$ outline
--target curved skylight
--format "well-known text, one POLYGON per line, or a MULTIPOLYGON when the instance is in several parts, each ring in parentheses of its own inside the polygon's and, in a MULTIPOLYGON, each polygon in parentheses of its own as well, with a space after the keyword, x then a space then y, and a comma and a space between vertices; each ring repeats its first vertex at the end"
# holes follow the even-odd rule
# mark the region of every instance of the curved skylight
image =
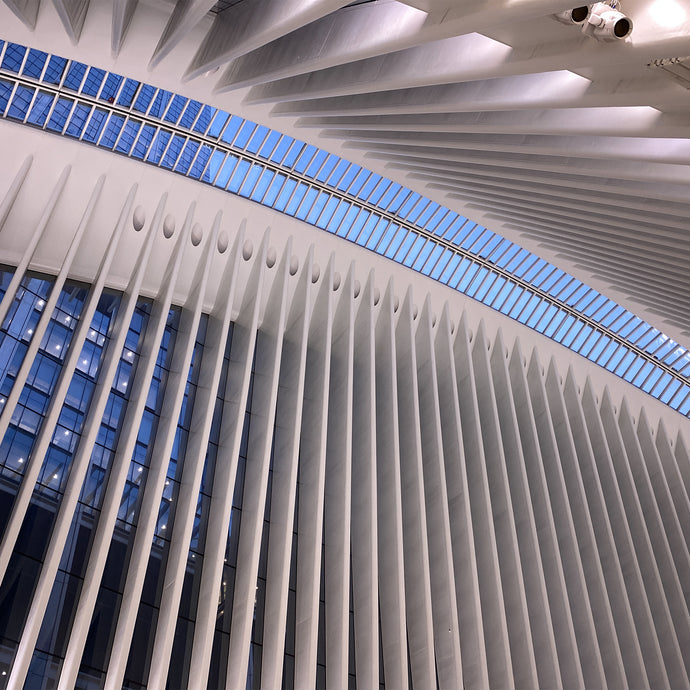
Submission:
POLYGON ((2 117, 83 141, 164 168, 249 199, 335 234, 428 276, 491 307, 575 351, 645 391, 686 416, 690 416, 690 353, 674 340, 592 288, 507 239, 404 186, 324 150, 235 115, 136 80, 24 46, 0 41, 0 111, 2 117))

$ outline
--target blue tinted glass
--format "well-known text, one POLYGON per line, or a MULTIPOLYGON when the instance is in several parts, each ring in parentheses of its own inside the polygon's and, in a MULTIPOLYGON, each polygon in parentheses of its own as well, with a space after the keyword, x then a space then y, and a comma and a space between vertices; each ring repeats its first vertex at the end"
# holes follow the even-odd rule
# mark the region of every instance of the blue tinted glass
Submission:
POLYGON ((152 145, 149 150, 147 161, 157 164, 159 163, 170 139, 171 133, 163 130, 159 130, 152 145))
POLYGON ((108 148, 112 148, 116 141, 124 123, 124 117, 116 114, 112 114, 109 119, 102 136, 99 145, 108 148))
POLYGON ((167 122, 177 123, 178 120, 186 104, 188 99, 179 95, 175 95, 172 99, 164 118, 167 122))
POLYGON ((244 181, 247 174, 251 167, 251 162, 244 160, 240 160, 233 172, 232 177, 227 187, 230 192, 238 192, 244 181))
POLYGON ((271 156, 271 160, 275 162, 282 162, 284 158, 288 152, 294 140, 293 138, 286 135, 282 135, 278 144, 271 156))
POLYGON ((46 120, 49 111, 55 98, 53 94, 42 92, 39 91, 35 99, 26 122, 42 127, 46 120))
MULTIPOLYGON (((56 307, 46 323, 45 298, 34 290, 40 287, 43 294, 50 286, 48 282, 26 277, 14 303, 10 321, 3 324, 2 348, 10 358, 1 375, 3 393, 7 392, 7 376, 17 376, 12 367, 17 366, 26 350, 13 333, 24 339, 31 339, 35 330, 44 327, 39 351, 32 363, 23 387, 10 425, 0 446, 0 466, 17 476, 22 474, 47 409, 86 296, 86 290, 69 285, 65 286, 58 297, 56 307)), ((60 448, 54 453, 49 452, 45 461, 52 468, 47 480, 53 490, 58 488, 61 475, 59 467, 63 465, 71 446, 71 431, 62 428, 60 435, 60 448)), ((79 415, 71 417, 73 422, 78 423, 79 415)), ((67 420, 68 414, 60 419, 67 420)), ((12 475, 4 472, 6 477, 12 475)))
POLYGON ((149 125, 145 125, 141 129, 139 137, 132 153, 132 156, 140 159, 144 158, 153 139, 155 132, 155 128, 149 125))
POLYGON ((78 102, 73 111, 68 125, 65 131, 65 134, 75 137, 80 137, 83 131, 92 108, 91 106, 78 102))
POLYGON ((128 120, 125 125, 116 148, 116 151, 125 153, 129 153, 130 150, 138 133, 142 123, 136 121, 128 120))
POLYGON ((83 139, 90 142, 95 143, 98 139, 105 123, 107 115, 105 111, 96 108, 93 111, 84 134, 83 139))
POLYGON ((201 112, 197 119, 196 123, 194 125, 194 131, 202 133, 206 132, 216 112, 216 109, 207 105, 203 105, 201 112))
POLYGON ((39 50, 31 49, 25 63, 22 74, 37 79, 40 77, 46 62, 48 55, 47 53, 39 50))
POLYGON ((55 84, 59 84, 67 62, 66 59, 54 55, 51 56, 46 69, 43 80, 47 83, 55 84))
POLYGON ((184 137, 176 134, 172 138, 161 163, 161 166, 169 169, 173 167, 181 151, 185 141, 184 137))
POLYGON ((118 97, 117 104, 122 106, 129 107, 132 103, 135 94, 139 86, 139 82, 132 79, 126 79, 125 83, 122 88, 118 97))
POLYGON ((202 180, 209 183, 213 183, 219 173, 220 167, 225 159, 225 154, 221 151, 216 150, 212 154, 203 174, 202 180))
POLYGON ((26 115, 30 103, 35 92, 35 89, 31 89, 18 84, 16 89, 10 106, 7 112, 7 116, 14 119, 23 120, 26 115))
MULTIPOLYGON (((258 125, 250 121, 245 121, 242 125, 240 130, 233 144, 234 145, 240 148, 245 148, 250 138, 256 129, 258 125)), ((226 137, 223 139, 227 141, 226 137)))
POLYGON ((97 95, 107 71, 91 67, 88 71, 87 75, 82 87, 82 93, 94 97, 97 95))
POLYGON ((307 167, 317 152, 316 146, 310 145, 306 145, 300 141, 301 146, 299 153, 296 158, 293 166, 294 170, 300 173, 304 173, 307 167))
POLYGON ((188 141, 183 150, 174 169, 183 174, 186 174, 199 147, 199 142, 193 141, 188 141))
POLYGON ((74 102, 63 98, 59 98, 54 108, 46 128, 55 131, 62 131, 66 121, 71 111, 74 102))
POLYGON ((4 80, 0 80, 0 112, 4 112, 7 106, 13 88, 12 84, 4 80))
POLYGON ((211 156, 212 150, 210 146, 204 144, 201 147, 197 155, 191 170, 190 169, 189 175, 197 179, 201 178, 202 174, 204 174, 204 181, 208 181, 204 171, 208 163, 211 156))
POLYGON ((158 118, 162 118, 168 104, 172 97, 172 93, 163 89, 159 89, 149 111, 149 115, 158 118))
POLYGON ((133 107, 140 112, 146 112, 156 91, 155 87, 143 83, 133 107))
POLYGON ((218 111, 212 122, 212 123, 208 131, 208 136, 213 137, 218 137, 229 118, 229 114, 223 111, 218 111))
POLYGON ((19 72, 26 53, 26 47, 12 43, 8 43, 1 66, 4 69, 14 72, 19 72))
POLYGON ((122 76, 112 73, 110 73, 106 79, 100 94, 99 98, 110 103, 114 103, 116 95, 123 80, 122 76))
POLYGON ((75 91, 79 89, 86 71, 87 67, 85 64, 77 62, 72 62, 69 67, 65 78, 64 85, 67 88, 75 91))
POLYGON ((266 126, 261 125, 256 128, 253 134, 250 141, 246 148, 248 152, 255 154, 258 152, 266 138, 270 130, 266 126))
POLYGON ((236 116, 231 116, 229 120, 225 125, 222 135, 221 140, 227 143, 232 143, 237 133, 243 122, 243 119, 236 116))
POLYGON ((270 131, 269 135, 264 141, 259 152, 259 156, 266 158, 270 157, 281 137, 280 133, 276 131, 270 131))
POLYGON ((202 105, 199 101, 190 100, 185 108, 184 113, 179 122, 179 126, 186 128, 191 128, 194 123, 202 105))

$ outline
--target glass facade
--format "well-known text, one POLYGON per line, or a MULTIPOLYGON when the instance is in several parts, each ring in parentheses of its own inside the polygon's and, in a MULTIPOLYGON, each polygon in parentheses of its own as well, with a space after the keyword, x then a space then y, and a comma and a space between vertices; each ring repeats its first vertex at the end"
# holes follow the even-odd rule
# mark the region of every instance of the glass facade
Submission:
MULTIPOLYGON (((61 369, 88 293, 88 287, 68 282, 62 290, 1 446, 0 483, 0 537, 4 535, 25 467, 33 461, 43 464, 0 590, 0 688, 5 687, 51 538, 51 531, 64 494, 72 459, 81 439, 81 431, 112 335, 110 331, 121 299, 117 293, 103 293, 89 328, 46 456, 34 459, 32 453, 52 392, 61 375, 71 375, 61 369)), ((28 671, 24 688, 55 687, 60 675, 101 512, 150 315, 151 302, 140 299, 133 314, 108 396, 107 402, 28 671)), ((177 307, 170 309, 151 378, 106 563, 81 660, 77 686, 85 690, 103 687, 127 575, 134 566, 130 561, 153 445, 156 438, 181 312, 177 307)), ((209 317, 202 315, 187 379, 152 542, 123 687, 132 690, 146 686, 180 484, 184 479, 186 450, 209 317)), ((231 325, 219 382, 190 543, 167 686, 172 689, 187 685, 206 530, 213 488, 232 341, 231 325)), ((249 432, 252 416, 254 374, 252 370, 246 407, 218 607, 209 688, 225 682, 249 432)), ((0 409, 4 406, 53 286, 53 278, 27 273, 0 330, 0 350, 3 354, 0 409)), ((263 604, 266 578, 271 482, 269 478, 257 588, 247 688, 261 687, 263 604)), ((285 654, 294 660, 294 574, 285 654)), ((7 268, 0 275, 3 295, 13 273, 7 268)), ((293 670, 286 663, 286 681, 293 670)))
MULTIPOLYGON (((62 290, 2 442, 2 457, 0 534, 4 535, 17 493, 29 463, 41 463, 41 468, 0 591, 0 653, 4 672, 11 661, 28 613, 27 600, 31 598, 50 539, 55 518, 64 494, 72 459, 79 442, 93 392, 97 382, 103 355, 109 343, 109 330, 119 303, 118 294, 105 292, 100 299, 74 372, 64 372, 62 368, 88 291, 83 285, 67 283, 62 290), (32 457, 33 448, 44 423, 51 397, 60 376, 70 376, 70 384, 56 424, 49 431, 52 440, 44 457, 32 457)), ((55 584, 26 688, 40 686, 38 679, 51 677, 65 641, 63 634, 72 612, 70 608, 85 563, 83 533, 78 526, 92 523, 98 512, 93 500, 97 492, 98 474, 94 469, 84 487, 85 496, 76 515, 71 539, 55 584)), ((53 281, 49 278, 28 274, 24 279, 0 333, 3 348, 12 355, 3 374, 2 399, 6 400, 14 384, 14 375, 18 369, 50 293, 53 281)), ((94 464, 103 469, 103 455, 95 452, 94 464)))

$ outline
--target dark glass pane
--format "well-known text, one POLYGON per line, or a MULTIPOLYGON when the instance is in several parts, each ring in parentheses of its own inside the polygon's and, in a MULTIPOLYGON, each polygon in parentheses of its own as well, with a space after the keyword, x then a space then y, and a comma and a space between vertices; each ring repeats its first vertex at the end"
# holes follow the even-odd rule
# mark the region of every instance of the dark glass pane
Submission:
POLYGON ((18 72, 22 64, 27 49, 23 46, 12 43, 8 43, 2 63, 1 68, 13 72, 18 72))
POLYGON ((31 49, 25 63, 23 71, 23 75, 38 79, 41 75, 49 53, 34 49, 31 49))

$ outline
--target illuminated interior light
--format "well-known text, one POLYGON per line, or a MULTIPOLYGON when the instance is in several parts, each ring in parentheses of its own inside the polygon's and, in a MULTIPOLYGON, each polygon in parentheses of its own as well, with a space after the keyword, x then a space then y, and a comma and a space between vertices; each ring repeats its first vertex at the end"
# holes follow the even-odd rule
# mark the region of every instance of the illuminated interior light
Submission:
POLYGON ((650 7, 649 12, 655 24, 662 28, 669 29, 680 27, 687 19, 687 14, 685 8, 676 0, 656 0, 650 7))

